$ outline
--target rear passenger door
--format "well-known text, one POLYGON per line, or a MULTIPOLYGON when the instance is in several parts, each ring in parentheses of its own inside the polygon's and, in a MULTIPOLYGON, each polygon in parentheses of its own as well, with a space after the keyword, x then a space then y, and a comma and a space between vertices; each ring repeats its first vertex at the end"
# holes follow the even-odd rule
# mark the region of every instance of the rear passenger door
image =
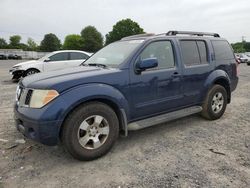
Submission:
POLYGON ((214 68, 214 64, 211 60, 211 54, 210 56, 209 46, 212 45, 205 40, 189 40, 184 39, 186 40, 179 40, 182 59, 183 73, 183 83, 184 101, 183 101, 186 106, 196 105, 200 103, 201 103, 203 90, 206 79, 210 73, 214 68))
POLYGON ((182 102, 183 94, 181 88, 181 73, 179 68, 177 62, 174 51, 175 51, 174 46, 172 41, 169 40, 153 41, 145 47, 136 58, 134 63, 131 68, 130 77, 130 91, 132 99, 132 103, 131 105, 133 108, 131 112, 131 119, 136 119, 140 117, 151 116, 155 114, 162 113, 168 111, 172 111, 181 106, 182 102), (150 69, 144 71, 140 74, 136 74, 134 70, 137 63, 144 59, 148 59, 149 58, 157 58, 158 62, 158 67, 150 69))
POLYGON ((66 62, 66 66, 69 67, 74 67, 78 66, 82 63, 87 59, 88 59, 88 56, 86 54, 78 52, 70 52, 69 55, 70 53, 69 61, 66 62))

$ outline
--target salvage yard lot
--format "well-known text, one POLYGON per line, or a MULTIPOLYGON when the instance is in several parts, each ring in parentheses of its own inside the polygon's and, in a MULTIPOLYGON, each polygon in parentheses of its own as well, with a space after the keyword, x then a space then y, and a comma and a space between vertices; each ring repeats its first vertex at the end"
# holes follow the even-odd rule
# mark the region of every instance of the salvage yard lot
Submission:
POLYGON ((16 83, 11 82, 11 77, 8 73, 9 68, 20 61, 13 61, 5 60, 0 62, 0 159, 0 187, 114 187, 225 187, 250 187, 250 67, 245 64, 241 64, 239 68, 239 74, 240 80, 237 89, 232 95, 232 103, 228 106, 224 115, 221 119, 214 121, 209 121, 205 120, 198 115, 191 116, 138 131, 129 133, 128 137, 120 137, 111 151, 105 156, 97 160, 89 162, 81 162, 74 159, 60 146, 49 147, 24 138, 15 128, 13 118, 13 104, 15 95, 16 83))

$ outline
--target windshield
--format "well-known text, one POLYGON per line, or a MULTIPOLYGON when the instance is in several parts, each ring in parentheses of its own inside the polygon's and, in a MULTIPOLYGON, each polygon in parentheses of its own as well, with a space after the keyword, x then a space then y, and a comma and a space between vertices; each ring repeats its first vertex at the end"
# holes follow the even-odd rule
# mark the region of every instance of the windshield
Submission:
POLYGON ((93 64, 96 65, 101 64, 101 65, 110 67, 117 68, 119 64, 123 63, 124 60, 129 57, 129 56, 133 51, 134 49, 140 45, 143 41, 144 40, 133 40, 129 41, 126 41, 116 42, 109 45, 105 47, 96 53, 92 56, 85 62, 84 61, 84 65, 88 64, 89 65, 93 64))

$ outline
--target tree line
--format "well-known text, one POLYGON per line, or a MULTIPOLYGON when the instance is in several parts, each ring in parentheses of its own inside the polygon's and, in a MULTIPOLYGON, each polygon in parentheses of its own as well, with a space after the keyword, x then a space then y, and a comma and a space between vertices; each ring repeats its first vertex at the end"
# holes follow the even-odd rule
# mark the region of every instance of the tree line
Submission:
POLYGON ((238 43, 231 44, 233 48, 235 53, 239 53, 250 52, 250 42, 243 41, 241 42, 236 42, 238 43))
POLYGON ((107 45, 124 37, 144 33, 144 31, 139 24, 134 21, 130 19, 124 19, 117 22, 113 27, 112 31, 105 35, 105 44, 104 39, 101 33, 93 26, 88 26, 82 29, 81 34, 71 34, 66 36, 62 44, 60 40, 55 34, 51 33, 45 34, 43 39, 39 45, 31 38, 28 38, 27 43, 21 43, 21 36, 17 35, 10 36, 8 44, 4 38, 0 38, 0 49, 21 49, 25 51, 37 51, 50 52, 60 50, 81 50, 89 52, 95 52, 102 48, 105 45, 107 45))
MULTIPOLYGON (((101 33, 93 26, 88 26, 83 29, 79 34, 71 34, 66 36, 62 45, 61 41, 55 34, 51 33, 45 35, 39 46, 32 38, 28 38, 27 43, 21 43, 21 36, 17 35, 10 36, 8 44, 4 38, 0 38, 0 49, 21 49, 27 51, 39 51, 50 52, 58 50, 81 50, 89 52, 96 52, 104 46, 116 41, 124 37, 144 33, 144 29, 140 27, 138 23, 128 18, 129 19, 123 19, 117 22, 113 27, 112 31, 111 31, 105 35, 105 43, 103 37, 101 33)), ((250 42, 243 41, 231 44, 234 50, 234 52, 239 53, 246 52, 250 52, 250 42)))

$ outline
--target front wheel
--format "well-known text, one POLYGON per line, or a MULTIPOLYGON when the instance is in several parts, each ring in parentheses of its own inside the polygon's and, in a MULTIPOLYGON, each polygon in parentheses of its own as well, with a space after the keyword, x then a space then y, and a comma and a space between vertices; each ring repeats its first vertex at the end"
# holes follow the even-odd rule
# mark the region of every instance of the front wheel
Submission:
POLYGON ((80 106, 71 113, 66 120, 63 126, 62 139, 63 144, 68 152, 77 159, 82 160, 92 160, 102 156, 108 152, 116 141, 119 134, 119 123, 116 114, 110 107, 103 103, 97 102, 92 102, 80 106))
POLYGON ((25 71, 24 76, 27 76, 32 75, 38 73, 39 73, 39 71, 35 69, 27 69, 29 70, 25 71))
POLYGON ((204 102, 202 106, 203 107, 202 116, 206 118, 206 119, 213 120, 218 119, 224 114, 227 104, 227 93, 225 89, 225 88, 220 85, 214 85, 209 91, 204 102))

